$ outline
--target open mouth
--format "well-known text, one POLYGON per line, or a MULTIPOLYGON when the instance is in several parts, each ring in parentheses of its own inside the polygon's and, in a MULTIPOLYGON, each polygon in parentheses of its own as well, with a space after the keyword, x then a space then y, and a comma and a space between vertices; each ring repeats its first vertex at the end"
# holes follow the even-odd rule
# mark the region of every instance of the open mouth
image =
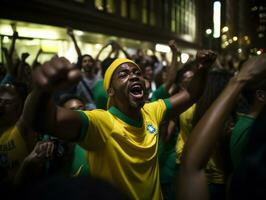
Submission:
POLYGON ((142 99, 144 95, 144 93, 142 85, 138 83, 135 84, 134 84, 130 87, 129 91, 131 96, 132 96, 136 99, 142 99))

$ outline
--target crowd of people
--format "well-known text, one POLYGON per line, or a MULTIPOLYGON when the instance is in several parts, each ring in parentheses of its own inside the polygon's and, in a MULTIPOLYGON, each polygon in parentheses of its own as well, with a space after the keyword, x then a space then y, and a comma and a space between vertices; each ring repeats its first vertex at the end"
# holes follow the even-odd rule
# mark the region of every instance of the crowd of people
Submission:
POLYGON ((245 60, 233 65, 211 50, 198 50, 197 55, 184 64, 180 62, 181 51, 174 40, 170 40, 171 60, 167 60, 166 56, 147 55, 143 49, 139 49, 131 56, 117 41, 111 41, 102 48, 95 57, 81 52, 72 29, 68 26, 67 33, 74 44, 78 58, 76 63, 71 63, 65 58, 54 55, 51 60, 41 63, 37 62, 43 51, 38 51, 32 64, 27 64, 28 52, 16 57, 16 41, 20 34, 14 31, 10 48, 2 48, 1 52, 5 58, 0 67, 0 176, 1 193, 18 198, 22 195, 28 198, 53 199, 61 198, 94 199, 180 199, 188 200, 209 199, 213 200, 232 199, 264 199, 266 195, 266 138, 263 125, 266 121, 266 55, 254 56, 249 55, 245 60), (105 59, 100 59, 100 55, 109 45, 112 49, 105 59))

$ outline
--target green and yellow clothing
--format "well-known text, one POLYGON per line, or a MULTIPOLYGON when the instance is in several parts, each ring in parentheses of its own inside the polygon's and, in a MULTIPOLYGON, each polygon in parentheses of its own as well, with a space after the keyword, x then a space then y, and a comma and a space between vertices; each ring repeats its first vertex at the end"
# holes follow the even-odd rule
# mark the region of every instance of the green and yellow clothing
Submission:
POLYGON ((111 107, 108 111, 101 110, 97 110, 81 112, 81 116, 83 120, 83 130, 84 135, 80 145, 88 151, 88 157, 91 175, 102 178, 108 181, 115 186, 119 188, 132 199, 162 199, 159 176, 158 155, 159 126, 162 121, 171 107, 170 101, 167 99, 165 100, 159 100, 155 102, 145 104, 141 109, 142 117, 142 121, 135 121, 126 116, 115 107, 111 107))
MULTIPOLYGON (((192 130, 192 122, 194 114, 196 108, 196 104, 194 104, 187 110, 180 115, 180 131, 178 136, 176 148, 177 154, 177 161, 176 159, 177 164, 180 164, 182 154, 185 143, 187 141, 187 137, 188 137, 192 130)), ((218 150, 215 150, 211 157, 205 169, 205 172, 208 179, 209 183, 220 184, 224 184, 225 182, 225 175, 223 167, 222 158, 220 155, 218 150)))
POLYGON ((226 182, 226 177, 224 167, 224 161, 221 159, 223 159, 220 154, 218 150, 216 151, 214 151, 214 152, 209 160, 205 169, 205 173, 207 177, 209 183, 220 184, 225 184, 226 182))
POLYGON ((106 110, 107 108, 107 104, 108 96, 103 86, 103 80, 98 80, 95 84, 93 88, 92 89, 93 94, 94 98, 94 103, 95 101, 96 106, 98 109, 102 109, 106 110))
POLYGON ((74 176, 81 176, 88 175, 89 173, 89 168, 87 160, 87 154, 86 150, 82 148, 78 145, 76 144, 74 147, 74 157, 73 159, 71 171, 74 176))
POLYGON ((230 140, 230 151, 232 162, 234 167, 237 167, 239 163, 243 156, 243 152, 245 149, 247 145, 249 138, 249 131, 251 127, 255 120, 256 119, 252 117, 247 115, 240 115, 242 114, 238 115, 238 119, 236 124, 232 132, 230 140))
POLYGON ((0 137, 0 179, 3 180, 8 180, 12 181, 16 174, 16 173, 25 157, 29 154, 26 144, 20 132, 17 127, 18 126, 13 126, 6 130, 0 137))
POLYGON ((166 89, 163 83, 159 88, 157 88, 152 94, 151 102, 152 100, 152 102, 157 100, 160 99, 164 99, 169 98, 170 94, 169 96, 168 90, 167 92, 166 89))
POLYGON ((181 114, 179 118, 180 122, 180 131, 177 139, 176 148, 177 157, 176 162, 178 164, 180 164, 181 157, 185 142, 186 142, 187 138, 187 137, 190 133, 192 129, 192 121, 196 106, 196 104, 193 104, 191 107, 181 114))

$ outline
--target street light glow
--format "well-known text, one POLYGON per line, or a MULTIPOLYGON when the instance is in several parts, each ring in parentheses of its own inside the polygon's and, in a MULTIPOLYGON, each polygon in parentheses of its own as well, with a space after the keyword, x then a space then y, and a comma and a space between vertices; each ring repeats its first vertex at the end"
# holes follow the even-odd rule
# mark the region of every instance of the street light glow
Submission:
POLYGON ((213 33, 213 37, 215 38, 219 38, 220 37, 221 21, 221 2, 219 1, 215 1, 213 5, 213 24, 214 26, 213 31, 214 29, 213 33))
POLYGON ((209 35, 213 32, 212 31, 211 29, 206 29, 206 31, 205 31, 207 35, 209 35))

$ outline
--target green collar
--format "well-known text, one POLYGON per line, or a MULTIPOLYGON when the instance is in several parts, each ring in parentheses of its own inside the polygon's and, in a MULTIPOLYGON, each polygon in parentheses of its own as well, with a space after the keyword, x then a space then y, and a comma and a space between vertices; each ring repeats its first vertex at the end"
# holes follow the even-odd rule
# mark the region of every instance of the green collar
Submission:
POLYGON ((115 107, 113 106, 107 110, 109 111, 109 112, 117 117, 126 123, 132 126, 134 126, 138 128, 142 127, 143 122, 142 118, 140 121, 136 121, 130 118, 123 113, 115 107))

